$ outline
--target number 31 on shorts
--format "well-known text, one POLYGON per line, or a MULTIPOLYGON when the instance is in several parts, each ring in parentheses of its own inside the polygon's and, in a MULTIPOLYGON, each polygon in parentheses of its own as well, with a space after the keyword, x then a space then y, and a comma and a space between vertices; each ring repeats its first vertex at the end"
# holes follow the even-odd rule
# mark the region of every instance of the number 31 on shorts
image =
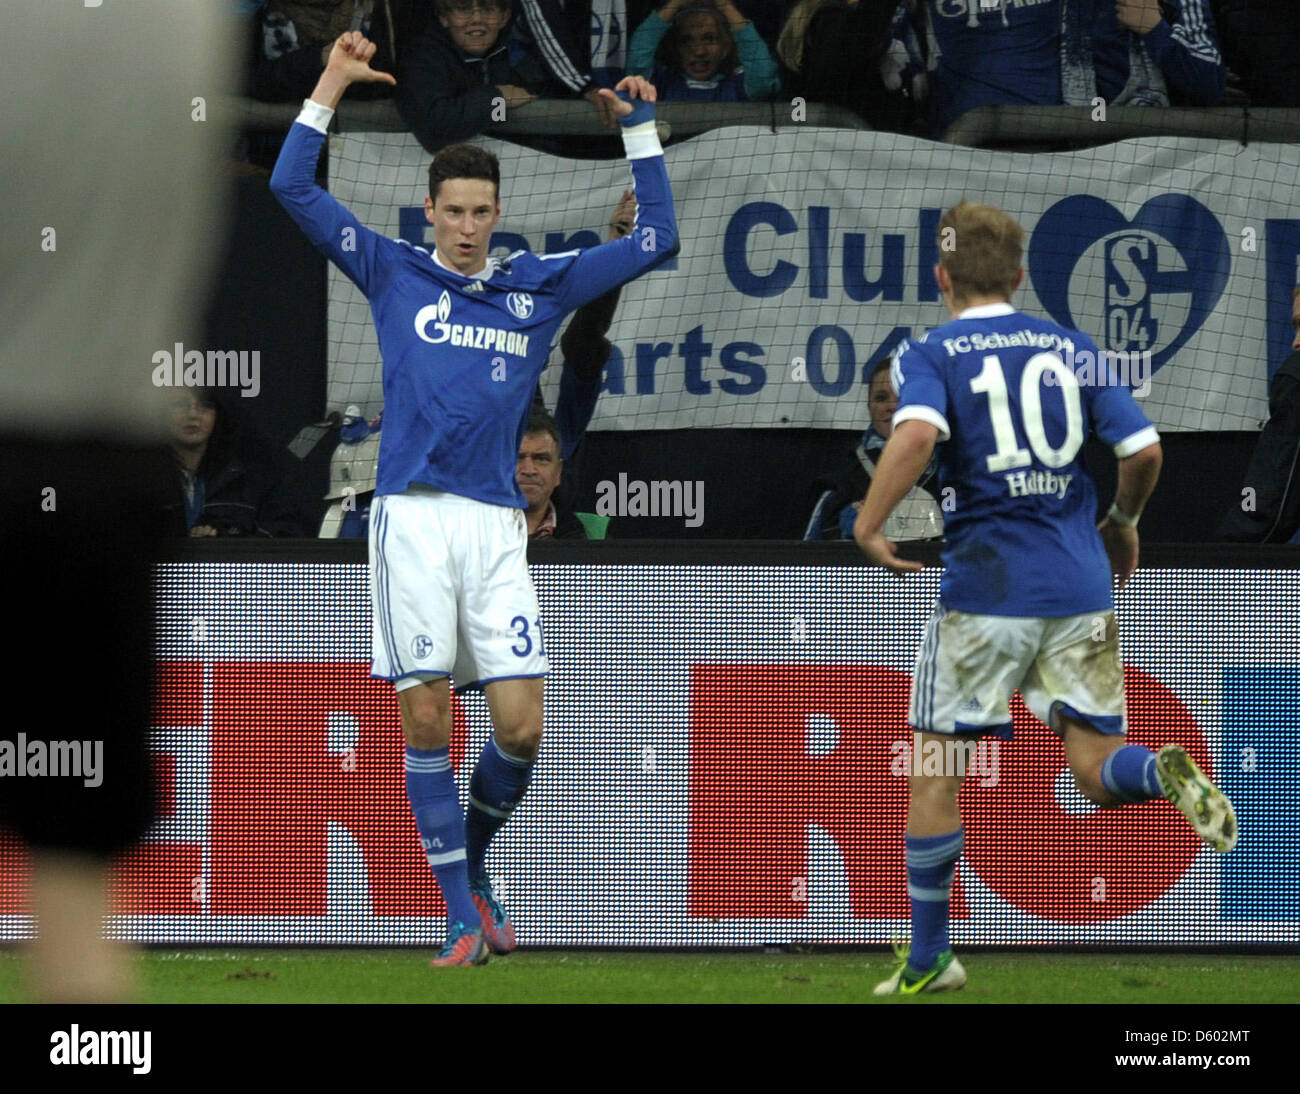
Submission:
POLYGON ((527 656, 533 651, 534 632, 536 636, 537 651, 539 656, 546 656, 543 644, 543 637, 540 616, 530 622, 524 615, 514 617, 511 621, 512 634, 519 640, 511 646, 512 652, 519 657, 527 656))

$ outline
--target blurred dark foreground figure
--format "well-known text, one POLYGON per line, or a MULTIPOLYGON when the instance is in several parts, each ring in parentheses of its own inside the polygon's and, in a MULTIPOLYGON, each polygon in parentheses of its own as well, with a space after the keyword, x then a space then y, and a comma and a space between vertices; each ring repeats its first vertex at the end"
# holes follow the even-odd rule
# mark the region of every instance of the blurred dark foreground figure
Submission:
POLYGON ((152 384, 153 355, 180 342, 199 343, 192 323, 224 225, 221 158, 229 138, 211 112, 233 89, 237 46, 227 6, 200 0, 136 0, 129 5, 6 5, 6 30, 20 46, 0 70, 0 91, 9 107, 0 122, 5 152, 23 167, 6 180, 6 226, 0 249, 6 284, 0 296, 0 512, 0 563, 8 580, 7 614, 14 629, 6 656, 12 687, 0 736, 0 822, 15 830, 30 850, 30 908, 39 924, 30 967, 35 997, 58 1002, 113 1001, 132 995, 128 953, 102 936, 109 857, 138 840, 155 816, 147 745, 152 689, 154 607, 152 581, 170 472, 164 432, 165 392, 152 384))

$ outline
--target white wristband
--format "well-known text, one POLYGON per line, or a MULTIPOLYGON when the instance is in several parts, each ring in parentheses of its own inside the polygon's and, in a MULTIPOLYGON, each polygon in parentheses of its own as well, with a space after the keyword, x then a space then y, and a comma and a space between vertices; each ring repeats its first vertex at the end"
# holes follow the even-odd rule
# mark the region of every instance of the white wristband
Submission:
POLYGON ((295 120, 312 128, 323 134, 327 134, 329 124, 335 113, 334 109, 306 98, 303 103, 302 109, 295 120))
POLYGON ((1119 509, 1117 504, 1113 504, 1108 514, 1108 519, 1114 524, 1125 527, 1136 527, 1140 518, 1140 513, 1136 516, 1130 516, 1124 513, 1119 509))
POLYGON ((627 160, 640 159, 663 155, 655 120, 651 120, 635 126, 623 128, 621 132, 627 160))

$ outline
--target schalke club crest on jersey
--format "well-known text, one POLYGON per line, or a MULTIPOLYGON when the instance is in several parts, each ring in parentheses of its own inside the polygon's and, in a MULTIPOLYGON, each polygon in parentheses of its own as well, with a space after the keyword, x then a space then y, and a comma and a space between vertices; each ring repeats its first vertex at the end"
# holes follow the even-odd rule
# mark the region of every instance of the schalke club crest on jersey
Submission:
POLYGON ((533 314, 534 304, 531 295, 525 292, 511 292, 507 298, 507 306, 512 315, 519 319, 524 320, 528 319, 533 314))

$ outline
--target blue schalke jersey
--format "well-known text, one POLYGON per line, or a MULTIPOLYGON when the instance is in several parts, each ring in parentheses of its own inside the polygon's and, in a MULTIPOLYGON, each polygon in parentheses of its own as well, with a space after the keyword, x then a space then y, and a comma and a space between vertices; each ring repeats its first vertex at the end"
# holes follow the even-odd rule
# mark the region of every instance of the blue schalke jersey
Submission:
POLYGON ((1008 303, 969 308, 957 319, 903 345, 895 361, 893 375, 900 399, 893 423, 919 418, 939 428, 939 480, 946 528, 940 601, 948 608, 972 613, 1024 617, 1057 618, 1113 607, 1110 566, 1096 526, 1096 491, 1082 461, 1083 445, 1092 430, 1122 459, 1158 441, 1158 434, 1128 390, 1098 358, 1096 345, 1085 334, 1016 312, 1008 303))
POLYGON ((966 111, 989 104, 1058 104, 1062 102, 1060 52, 1061 30, 1061 0, 930 0, 929 18, 938 47, 938 69, 931 81, 935 103, 935 133, 939 133, 966 111))
POLYGON ((583 251, 542 256, 520 251, 504 259, 491 259, 477 276, 464 276, 447 267, 426 249, 385 237, 362 226, 350 212, 313 181, 324 133, 300 121, 293 124, 272 175, 271 189, 309 238, 366 294, 374 318, 383 362, 384 421, 379 454, 377 495, 402 493, 414 482, 492 504, 525 508, 526 502, 514 479, 517 456, 537 382, 559 325, 569 312, 656 266, 677 251, 677 232, 663 156, 655 155, 631 160, 638 207, 637 228, 626 237, 583 251))

